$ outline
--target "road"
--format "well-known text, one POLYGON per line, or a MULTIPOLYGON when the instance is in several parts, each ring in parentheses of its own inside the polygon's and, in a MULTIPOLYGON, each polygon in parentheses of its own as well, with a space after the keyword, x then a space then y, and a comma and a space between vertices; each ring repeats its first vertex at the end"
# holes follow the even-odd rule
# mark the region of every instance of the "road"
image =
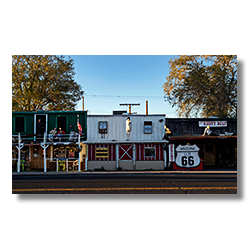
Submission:
POLYGON ((12 193, 15 194, 237 194, 237 174, 169 174, 158 173, 144 174, 121 174, 93 173, 95 174, 61 175, 12 175, 12 193))

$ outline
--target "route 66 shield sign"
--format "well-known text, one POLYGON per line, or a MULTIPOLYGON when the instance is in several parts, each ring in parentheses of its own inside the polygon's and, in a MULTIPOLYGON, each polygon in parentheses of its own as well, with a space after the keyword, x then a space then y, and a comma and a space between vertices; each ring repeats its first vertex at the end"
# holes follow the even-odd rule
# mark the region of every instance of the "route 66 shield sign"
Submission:
POLYGON ((184 145, 179 145, 176 149, 177 155, 175 163, 180 167, 187 167, 185 168, 197 167, 200 163, 200 158, 198 154, 198 152, 200 149, 195 145, 188 145, 182 146, 184 145))

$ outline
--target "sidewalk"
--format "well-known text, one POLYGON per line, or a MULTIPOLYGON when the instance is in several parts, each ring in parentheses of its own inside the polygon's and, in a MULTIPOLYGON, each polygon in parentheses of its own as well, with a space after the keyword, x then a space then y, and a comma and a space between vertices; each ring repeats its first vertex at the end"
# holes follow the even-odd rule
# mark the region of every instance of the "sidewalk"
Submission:
POLYGON ((12 172, 13 177, 14 176, 31 176, 35 175, 39 176, 60 175, 88 175, 135 175, 144 174, 142 175, 151 174, 162 174, 166 175, 173 174, 188 174, 186 175, 195 174, 237 174, 237 171, 233 170, 217 170, 215 171, 84 171, 80 172, 76 171, 67 172, 63 171, 55 172, 51 171, 47 172, 33 172, 31 171, 27 172, 27 171, 16 173, 18 172, 12 172))

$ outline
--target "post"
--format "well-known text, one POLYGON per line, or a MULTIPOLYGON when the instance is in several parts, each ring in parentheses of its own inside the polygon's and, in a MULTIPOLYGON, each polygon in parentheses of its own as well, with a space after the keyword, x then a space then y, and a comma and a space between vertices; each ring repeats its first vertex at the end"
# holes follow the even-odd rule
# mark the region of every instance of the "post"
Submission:
POLYGON ((116 169, 118 169, 119 155, 119 144, 116 144, 116 169))
POLYGON ((87 169, 88 157, 88 143, 86 146, 85 162, 85 171, 87 171, 88 167, 87 169))
POLYGON ((56 172, 58 172, 58 159, 57 157, 56 164, 56 172))
POLYGON ((21 143, 21 137, 19 132, 18 139, 18 146, 15 147, 18 149, 18 161, 17 172, 20 172, 20 162, 21 158, 20 160, 21 156, 21 150, 24 145, 24 143, 21 143))
POLYGON ((165 165, 164 163, 165 167, 167 167, 167 153, 165 149, 164 152, 164 161, 165 165))
POLYGON ((84 96, 82 96, 82 109, 84 112, 84 96))
POLYGON ((79 150, 78 163, 78 172, 80 172, 80 168, 81 164, 80 160, 81 158, 80 145, 80 134, 79 132, 78 139, 79 150))
POLYGON ((68 159, 66 159, 66 168, 67 170, 66 171, 68 172, 68 159))
POLYGON ((135 154, 135 144, 133 144, 133 170, 135 170, 135 157, 136 159, 135 154))
POLYGON ((46 146, 46 138, 47 134, 45 131, 44 136, 44 141, 45 142, 41 143, 41 146, 44 150, 44 172, 46 172, 46 150, 49 145, 46 146))
POLYGON ((148 115, 148 100, 146 100, 146 115, 148 115))

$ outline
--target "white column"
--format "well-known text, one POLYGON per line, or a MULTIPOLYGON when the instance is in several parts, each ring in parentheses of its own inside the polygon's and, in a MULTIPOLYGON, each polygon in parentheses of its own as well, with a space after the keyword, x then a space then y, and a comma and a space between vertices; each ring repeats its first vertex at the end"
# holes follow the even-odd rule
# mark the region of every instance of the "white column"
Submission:
POLYGON ((165 149, 164 151, 164 157, 165 167, 167 167, 167 153, 165 149))
POLYGON ((41 143, 41 147, 43 148, 44 152, 44 172, 46 172, 46 150, 49 145, 46 146, 46 137, 47 133, 45 131, 44 136, 44 141, 45 142, 41 143))
POLYGON ((85 171, 87 171, 88 155, 88 143, 86 146, 85 159, 85 171))
POLYGON ((18 146, 15 147, 18 149, 18 161, 17 172, 20 172, 20 164, 21 150, 24 145, 25 144, 21 143, 21 137, 19 132, 18 139, 18 146))
POLYGON ((119 157, 119 144, 116 144, 116 169, 118 169, 119 157))

